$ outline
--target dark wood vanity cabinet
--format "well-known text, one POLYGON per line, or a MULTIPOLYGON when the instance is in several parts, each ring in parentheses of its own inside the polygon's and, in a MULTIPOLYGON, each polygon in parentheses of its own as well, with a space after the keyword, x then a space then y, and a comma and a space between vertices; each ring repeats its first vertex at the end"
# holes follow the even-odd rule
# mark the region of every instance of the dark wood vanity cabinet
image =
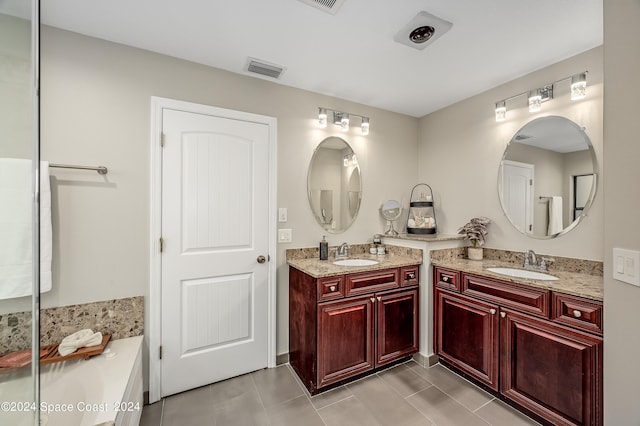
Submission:
POLYGON ((363 374, 385 365, 412 355, 419 350, 418 318, 418 268, 412 266, 368 272, 356 273, 316 279, 295 268, 289 268, 290 363, 309 391, 314 394, 329 386, 363 374))
POLYGON ((494 391, 499 395, 554 425, 602 425, 602 371, 603 365, 602 304, 591 300, 445 269, 445 275, 437 266, 434 270, 435 300, 434 314, 435 338, 434 347, 437 355, 445 362, 494 391), (451 273, 455 282, 461 282, 457 290, 451 288, 451 273), (439 278, 449 276, 448 282, 442 282, 439 278))

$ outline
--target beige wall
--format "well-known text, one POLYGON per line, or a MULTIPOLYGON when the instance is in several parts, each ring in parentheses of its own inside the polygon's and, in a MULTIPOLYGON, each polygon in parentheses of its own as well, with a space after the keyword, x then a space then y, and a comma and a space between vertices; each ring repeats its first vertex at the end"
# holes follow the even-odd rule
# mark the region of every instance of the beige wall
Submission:
POLYGON ((500 206, 497 189, 498 168, 506 146, 516 132, 529 121, 542 116, 561 115, 585 127, 594 147, 601 174, 602 168, 603 131, 602 127, 603 95, 602 47, 598 47, 475 96, 421 118, 419 140, 419 180, 430 184, 434 190, 440 232, 453 233, 473 216, 487 216, 493 220, 486 243, 488 247, 520 251, 532 249, 539 253, 595 260, 603 260, 603 206, 602 183, 600 182, 594 202, 589 214, 577 228, 558 238, 551 240, 532 239, 521 234, 509 223, 500 206), (495 122, 494 105, 497 101, 588 69, 588 98, 574 102, 570 101, 568 80, 558 84, 554 94, 555 98, 543 104, 542 112, 533 114, 528 112, 525 95, 507 102, 507 121, 499 123, 495 122))
POLYGON ((307 202, 306 181, 307 167, 318 142, 331 135, 341 136, 350 143, 357 155, 362 172, 363 188, 362 206, 356 222, 345 234, 327 236, 330 245, 371 240, 372 235, 385 229, 377 209, 385 199, 406 197, 417 176, 417 119, 212 68, 51 28, 45 27, 42 34, 42 158, 60 163, 107 166, 110 174, 103 178, 92 172, 55 171, 53 185, 54 237, 53 290, 41 298, 44 307, 149 294, 149 250, 150 96, 159 96, 276 117, 278 146, 278 207, 288 207, 288 222, 278 226, 293 229, 293 243, 279 245, 277 256, 277 353, 288 352, 288 272, 284 257, 285 248, 315 246, 321 239, 323 231, 315 221, 307 202), (364 138, 357 127, 344 135, 336 125, 321 130, 316 127, 318 106, 340 109, 371 117, 371 134, 364 138))
POLYGON ((640 228, 637 224, 640 210, 640 199, 638 188, 640 181, 638 126, 640 115, 640 86, 636 83, 640 72, 640 36, 636 30, 640 19, 640 4, 639 0, 629 1, 606 0, 604 4, 605 74, 606 91, 604 101, 605 153, 605 239, 604 243, 605 265, 604 275, 605 284, 604 333, 605 338, 604 371, 605 424, 620 426, 640 425, 640 401, 638 389, 640 382, 640 369, 637 364, 640 359, 640 334, 637 329, 640 303, 640 289, 612 279, 612 248, 617 247, 640 251, 640 228))

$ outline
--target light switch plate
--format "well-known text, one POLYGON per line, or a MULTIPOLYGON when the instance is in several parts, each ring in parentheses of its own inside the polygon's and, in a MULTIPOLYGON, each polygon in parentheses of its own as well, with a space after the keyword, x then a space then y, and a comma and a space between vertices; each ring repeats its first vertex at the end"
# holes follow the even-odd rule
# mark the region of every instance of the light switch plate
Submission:
POLYGON ((625 282, 640 287, 640 251, 617 248, 613 248, 613 278, 617 280, 625 282))
POLYGON ((278 243, 288 243, 292 242, 292 229, 279 229, 278 232, 278 243))
POLYGON ((279 208, 278 211, 278 221, 281 222, 287 222, 288 218, 288 209, 286 208, 279 208))

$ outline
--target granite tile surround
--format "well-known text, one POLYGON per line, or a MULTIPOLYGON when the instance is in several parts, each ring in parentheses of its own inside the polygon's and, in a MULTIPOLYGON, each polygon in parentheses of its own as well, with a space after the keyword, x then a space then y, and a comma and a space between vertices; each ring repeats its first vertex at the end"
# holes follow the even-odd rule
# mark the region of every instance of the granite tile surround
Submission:
MULTIPOLYGON (((113 340, 137 336, 144 334, 144 296, 134 297, 52 308, 40 309, 41 344, 45 345, 59 342, 68 335, 81 329, 88 328, 105 333, 111 333, 113 340)), ((0 355, 17 350, 31 348, 31 311, 0 314, 0 355)))
POLYGON ((539 257, 548 257, 555 260, 549 267, 548 273, 560 279, 556 281, 550 281, 528 280, 520 278, 514 278, 489 272, 485 268, 492 267, 509 267, 522 269, 524 261, 524 253, 518 252, 484 248, 484 257, 482 261, 469 260, 466 256, 465 246, 451 249, 434 250, 430 252, 432 265, 446 267, 471 273, 499 279, 505 281, 515 282, 600 301, 604 300, 603 269, 603 262, 546 255, 535 253, 539 257))

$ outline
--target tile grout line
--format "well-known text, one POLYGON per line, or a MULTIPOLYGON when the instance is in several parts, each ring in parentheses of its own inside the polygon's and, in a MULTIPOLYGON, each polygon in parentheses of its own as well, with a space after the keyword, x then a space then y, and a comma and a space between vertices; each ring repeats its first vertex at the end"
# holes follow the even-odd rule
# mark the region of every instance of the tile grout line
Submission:
POLYGON ((251 379, 251 383, 253 384, 254 389, 259 397, 260 403, 264 411, 267 422, 271 425, 271 420, 268 414, 263 398, 259 389, 258 388, 253 375, 254 371, 247 374, 249 374, 251 379))

